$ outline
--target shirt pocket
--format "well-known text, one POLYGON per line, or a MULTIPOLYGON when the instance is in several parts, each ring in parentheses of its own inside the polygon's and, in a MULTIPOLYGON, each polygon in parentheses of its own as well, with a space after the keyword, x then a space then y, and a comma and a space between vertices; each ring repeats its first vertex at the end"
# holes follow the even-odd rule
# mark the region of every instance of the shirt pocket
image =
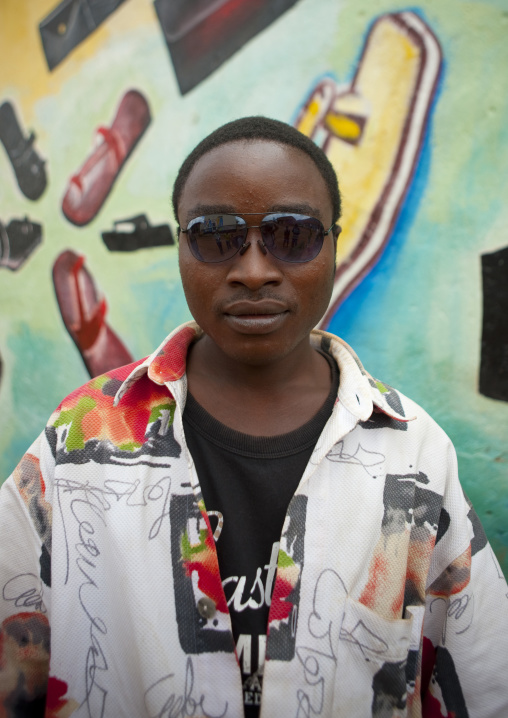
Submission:
POLYGON ((340 631, 337 652, 337 666, 332 715, 364 718, 369 715, 378 718, 402 718, 408 715, 406 671, 410 649, 419 644, 419 614, 407 610, 407 618, 390 620, 383 617, 364 605, 348 597, 345 602, 343 619, 340 631))

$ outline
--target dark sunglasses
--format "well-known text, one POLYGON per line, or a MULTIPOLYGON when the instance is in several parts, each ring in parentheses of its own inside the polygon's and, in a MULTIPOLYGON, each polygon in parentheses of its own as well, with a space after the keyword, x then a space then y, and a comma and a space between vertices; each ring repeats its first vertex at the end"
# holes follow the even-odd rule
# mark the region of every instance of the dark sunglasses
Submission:
MULTIPOLYGON (((278 259, 293 263, 306 263, 317 257, 323 245, 324 237, 334 230, 333 234, 336 238, 342 229, 337 225, 332 225, 326 232, 320 220, 306 215, 285 212, 268 214, 261 220, 260 225, 248 225, 242 217, 229 214, 209 214, 192 219, 185 230, 180 228, 181 232, 187 234, 188 243, 193 256, 200 261, 210 263, 220 262, 230 259, 238 253, 243 254, 252 243, 246 241, 249 229, 259 227, 262 238, 258 243, 265 254, 268 252, 278 259)), ((247 216, 259 213, 242 213, 247 216)))

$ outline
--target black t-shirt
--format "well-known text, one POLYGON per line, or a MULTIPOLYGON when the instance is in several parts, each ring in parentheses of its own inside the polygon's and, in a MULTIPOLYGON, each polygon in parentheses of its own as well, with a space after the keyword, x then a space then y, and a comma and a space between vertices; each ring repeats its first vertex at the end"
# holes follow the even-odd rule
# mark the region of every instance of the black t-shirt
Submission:
POLYGON ((256 718, 259 714, 268 617, 277 562, 279 544, 288 505, 300 481, 316 443, 332 411, 338 392, 339 377, 336 363, 325 353, 332 372, 332 388, 323 406, 311 420, 295 431, 271 437, 255 437, 238 432, 217 421, 189 393, 183 416, 186 440, 195 464, 207 511, 214 529, 221 523, 222 528, 216 542, 220 572, 230 612, 234 637, 244 681, 245 718, 256 718))

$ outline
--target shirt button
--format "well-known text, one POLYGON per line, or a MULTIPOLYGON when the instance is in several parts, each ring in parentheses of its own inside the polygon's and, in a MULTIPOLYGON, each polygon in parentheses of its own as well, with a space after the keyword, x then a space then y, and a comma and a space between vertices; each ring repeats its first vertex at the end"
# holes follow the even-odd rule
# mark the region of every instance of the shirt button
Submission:
POLYGON ((201 597, 197 603, 197 608, 199 613, 203 618, 208 619, 212 619, 216 612, 216 606, 212 599, 205 597, 201 597))

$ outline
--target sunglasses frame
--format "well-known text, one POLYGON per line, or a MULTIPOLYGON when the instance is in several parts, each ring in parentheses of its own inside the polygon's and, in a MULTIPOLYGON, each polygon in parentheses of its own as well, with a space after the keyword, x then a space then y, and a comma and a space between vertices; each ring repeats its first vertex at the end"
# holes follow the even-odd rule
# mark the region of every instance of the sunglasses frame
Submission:
MULTIPOLYGON (((215 215, 230 216, 243 221, 243 216, 253 216, 263 214, 259 212, 241 213, 233 213, 226 212, 222 213, 211 213, 204 215, 200 215, 190 220, 185 230, 179 226, 177 231, 186 234, 189 248, 192 254, 197 260, 207 264, 215 264, 228 261, 238 254, 243 255, 252 243, 246 240, 250 229, 258 228, 262 229, 263 223, 271 217, 297 216, 312 220, 321 226, 323 234, 323 240, 334 229, 333 235, 336 241, 341 231, 340 225, 334 223, 325 231, 323 223, 318 219, 309 215, 303 215, 297 212, 270 212, 263 217, 260 225, 248 225, 245 221, 246 234, 244 242, 231 256, 214 261, 206 260, 201 257, 196 256, 191 243, 190 236, 190 231, 191 225, 206 217, 215 215)), ((274 255, 263 240, 257 240, 264 255, 266 255, 268 251, 274 258, 289 264, 301 264, 309 262, 315 259, 319 254, 322 248, 322 244, 316 255, 312 258, 300 261, 285 259, 274 255)))

